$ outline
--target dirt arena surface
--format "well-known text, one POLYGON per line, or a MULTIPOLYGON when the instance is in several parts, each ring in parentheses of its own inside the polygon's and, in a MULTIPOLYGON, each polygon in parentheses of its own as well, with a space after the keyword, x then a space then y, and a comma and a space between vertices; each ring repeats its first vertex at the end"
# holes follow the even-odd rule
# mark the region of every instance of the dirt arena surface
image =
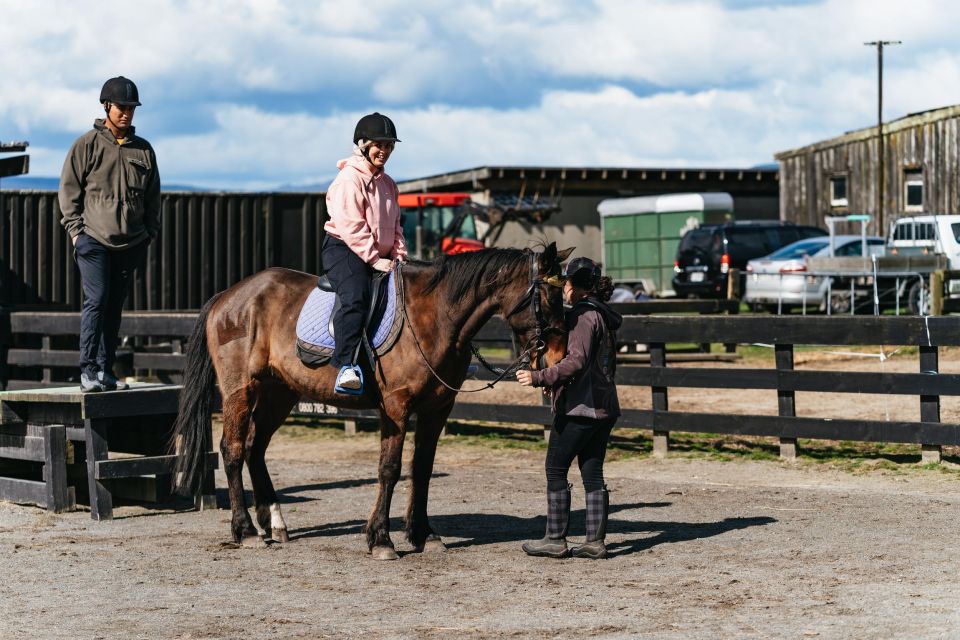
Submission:
MULTIPOLYGON (((679 457, 658 461, 646 456, 618 456, 606 466, 612 505, 608 541, 613 557, 605 561, 534 559, 521 553, 519 543, 544 534, 543 450, 453 435, 442 439, 431 489, 431 522, 450 547, 445 553, 412 554, 400 531, 408 493, 406 478, 398 487, 391 514, 399 562, 376 562, 367 557, 361 530, 375 496, 377 438, 371 431, 349 438, 332 429, 282 429, 267 456, 283 505, 292 541, 256 551, 229 543, 229 511, 179 512, 131 506, 117 508, 117 520, 95 524, 85 510, 56 516, 32 507, 0 502, 0 638, 191 638, 636 638, 950 638, 960 629, 960 560, 957 553, 960 473, 951 461, 934 470, 910 462, 858 472, 802 459, 795 463, 679 457)), ((805 397, 798 393, 799 415, 916 417, 916 398, 805 397)), ((733 413, 776 413, 776 392, 725 393, 716 397, 671 391, 671 409, 702 410, 704 400, 733 413)), ((871 370, 855 357, 810 355, 817 367, 871 370)), ((583 493, 574 470, 572 537, 583 536, 583 493)), ((530 397, 530 390, 509 385, 484 399, 501 402, 530 397)), ((624 391, 626 406, 649 406, 649 388, 624 391)), ((886 370, 917 371, 915 356, 882 362, 886 370)), ((958 411, 945 400, 942 419, 957 421, 958 411)), ((941 370, 957 369, 955 360, 941 359, 941 370)))

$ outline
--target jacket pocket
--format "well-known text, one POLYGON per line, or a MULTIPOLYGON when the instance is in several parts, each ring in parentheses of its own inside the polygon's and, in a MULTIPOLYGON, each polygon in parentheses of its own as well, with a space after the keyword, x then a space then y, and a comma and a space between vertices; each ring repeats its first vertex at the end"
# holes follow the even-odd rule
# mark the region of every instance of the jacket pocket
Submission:
POLYGON ((151 169, 149 164, 141 158, 135 157, 129 157, 126 159, 125 170, 127 181, 127 187, 131 190, 138 190, 142 193, 146 186, 146 183, 151 169))

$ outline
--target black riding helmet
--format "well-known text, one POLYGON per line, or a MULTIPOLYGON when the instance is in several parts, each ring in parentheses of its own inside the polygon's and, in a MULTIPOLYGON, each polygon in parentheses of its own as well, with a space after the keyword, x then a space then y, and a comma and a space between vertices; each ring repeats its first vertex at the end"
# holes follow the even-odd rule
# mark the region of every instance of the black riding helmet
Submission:
POLYGON ((395 126, 391 119, 377 112, 363 116, 358 122, 355 129, 353 140, 355 145, 362 139, 367 140, 400 142, 395 126))
POLYGON ((126 106, 140 106, 138 90, 134 82, 122 76, 118 76, 107 80, 102 87, 100 95, 100 102, 103 104, 108 103, 126 106))
POLYGON ((563 274, 564 278, 571 281, 576 286, 585 289, 590 290, 594 288, 602 275, 600 265, 588 258, 584 257, 579 257, 572 260, 565 266, 563 274))

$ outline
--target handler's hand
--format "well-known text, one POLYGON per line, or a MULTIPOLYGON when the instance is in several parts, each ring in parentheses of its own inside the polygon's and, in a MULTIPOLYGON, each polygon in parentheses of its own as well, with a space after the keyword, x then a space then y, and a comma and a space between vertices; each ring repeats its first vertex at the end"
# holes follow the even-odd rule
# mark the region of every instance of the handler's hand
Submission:
POLYGON ((524 386, 533 386, 533 379, 532 372, 528 370, 517 370, 516 375, 517 381, 524 386))
POLYGON ((386 258, 380 258, 373 264, 373 268, 378 271, 384 272, 388 272, 392 269, 393 265, 393 260, 386 258))

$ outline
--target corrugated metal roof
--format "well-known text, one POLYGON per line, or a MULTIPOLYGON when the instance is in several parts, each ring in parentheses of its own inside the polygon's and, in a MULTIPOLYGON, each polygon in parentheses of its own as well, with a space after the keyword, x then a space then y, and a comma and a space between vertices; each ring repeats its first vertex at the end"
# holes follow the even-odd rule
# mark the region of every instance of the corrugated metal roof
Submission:
POLYGON ((418 192, 438 189, 445 190, 455 187, 466 191, 479 190, 483 181, 504 180, 525 180, 531 183, 555 182, 558 186, 562 183, 572 186, 581 181, 590 180, 608 181, 612 184, 618 181, 649 180, 653 179, 691 181, 708 179, 732 183, 744 181, 777 180, 778 168, 765 167, 737 168, 709 167, 705 168, 666 167, 662 168, 626 167, 557 167, 535 166, 483 166, 452 172, 397 182, 401 192, 418 192))
MULTIPOLYGON (((960 116, 960 105, 954 105, 909 114, 898 119, 883 124, 885 136, 905 129, 941 120, 960 116)), ((839 136, 775 154, 775 158, 779 161, 790 157, 872 138, 877 137, 877 126, 873 126, 848 132, 839 136)))

